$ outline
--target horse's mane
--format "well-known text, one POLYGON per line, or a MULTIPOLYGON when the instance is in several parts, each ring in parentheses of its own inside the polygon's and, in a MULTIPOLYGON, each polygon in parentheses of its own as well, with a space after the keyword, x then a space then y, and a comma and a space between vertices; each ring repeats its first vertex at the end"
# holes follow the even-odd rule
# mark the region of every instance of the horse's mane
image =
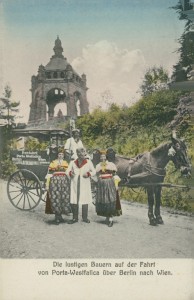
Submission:
POLYGON ((159 154, 165 150, 163 149, 168 149, 169 147, 170 142, 165 142, 167 143, 163 143, 158 146, 157 147, 150 151, 150 153, 154 155, 159 154))
MULTIPOLYGON (((159 154, 165 150, 163 149, 167 149, 169 148, 169 144, 172 142, 165 142, 167 143, 163 143, 158 146, 152 150, 151 149, 150 153, 154 155, 159 154)), ((117 154, 116 153, 116 158, 119 157, 117 158, 122 158, 127 160, 131 160, 135 159, 134 160, 138 158, 140 158, 145 154, 149 152, 149 151, 146 151, 146 152, 138 154, 134 157, 128 157, 123 155, 117 154)))
POLYGON ((172 143, 168 141, 168 142, 163 143, 158 146, 152 150, 151 151, 147 151, 143 153, 140 153, 133 157, 129 157, 124 155, 117 154, 115 155, 115 159, 113 161, 117 158, 120 159, 118 158, 122 159, 130 161, 130 160, 134 160, 134 161, 138 160, 142 157, 148 153, 155 155, 161 155, 159 154, 165 150, 168 150, 169 149, 169 145, 172 143))

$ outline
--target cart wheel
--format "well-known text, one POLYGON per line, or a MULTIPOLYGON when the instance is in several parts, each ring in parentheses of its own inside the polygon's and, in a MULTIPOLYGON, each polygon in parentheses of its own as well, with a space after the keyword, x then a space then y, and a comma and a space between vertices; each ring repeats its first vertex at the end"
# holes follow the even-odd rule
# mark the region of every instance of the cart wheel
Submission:
POLYGON ((42 192, 41 183, 37 176, 32 172, 28 170, 24 169, 22 169, 13 173, 10 177, 7 184, 7 191, 8 197, 13 206, 17 208, 17 209, 24 210, 28 211, 33 209, 38 205, 41 200, 42 196, 42 192))

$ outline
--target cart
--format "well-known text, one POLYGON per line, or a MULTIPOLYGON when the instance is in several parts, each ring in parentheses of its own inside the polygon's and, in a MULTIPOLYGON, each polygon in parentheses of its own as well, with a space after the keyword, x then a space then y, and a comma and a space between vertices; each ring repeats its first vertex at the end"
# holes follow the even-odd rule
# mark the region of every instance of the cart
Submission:
POLYGON ((59 149, 64 148, 64 141, 71 135, 67 131, 59 129, 52 129, 42 130, 36 129, 30 130, 22 130, 15 129, 13 132, 13 137, 20 139, 31 136, 36 138, 42 141, 47 141, 49 145, 46 151, 39 151, 11 150, 11 160, 16 164, 18 170, 11 175, 8 180, 7 187, 7 194, 10 201, 13 206, 18 209, 25 211, 29 211, 37 207, 41 200, 45 202, 46 191, 44 187, 45 179, 48 169, 50 162, 57 157, 59 149))

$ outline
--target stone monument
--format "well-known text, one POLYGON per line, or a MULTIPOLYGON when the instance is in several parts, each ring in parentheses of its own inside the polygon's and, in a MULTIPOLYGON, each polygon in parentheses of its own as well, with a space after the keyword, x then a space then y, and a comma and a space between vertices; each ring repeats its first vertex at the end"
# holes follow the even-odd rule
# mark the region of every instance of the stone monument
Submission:
POLYGON ((38 69, 38 73, 35 77, 34 74, 31 79, 31 83, 32 101, 30 107, 30 111, 29 120, 28 124, 40 124, 53 119, 55 110, 55 106, 60 103, 65 103, 66 105, 67 117, 74 118, 80 115, 87 114, 89 111, 89 106, 87 98, 86 74, 79 75, 72 67, 62 53, 63 51, 61 41, 58 36, 56 40, 55 39, 54 53, 49 62, 46 66, 40 65, 38 69))

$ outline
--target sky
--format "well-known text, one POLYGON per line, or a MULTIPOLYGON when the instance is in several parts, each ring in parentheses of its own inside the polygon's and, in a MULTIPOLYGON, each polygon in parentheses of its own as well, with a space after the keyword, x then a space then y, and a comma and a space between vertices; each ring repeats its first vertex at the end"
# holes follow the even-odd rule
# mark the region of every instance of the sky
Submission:
POLYGON ((0 96, 3 96, 4 85, 9 84, 13 91, 12 98, 21 103, 20 115, 24 114, 22 121, 28 121, 31 99, 31 76, 36 75, 40 64, 46 65, 53 54, 54 43, 58 34, 63 46, 63 54, 79 75, 86 73, 88 90, 87 96, 91 111, 99 105, 106 109, 111 102, 129 106, 140 98, 139 89, 146 70, 154 66, 163 66, 171 75, 173 65, 177 63, 179 56, 176 51, 179 47, 178 40, 183 32, 185 23, 179 20, 176 11, 169 8, 177 4, 178 0, 77 0, 0 0, 0 96))

